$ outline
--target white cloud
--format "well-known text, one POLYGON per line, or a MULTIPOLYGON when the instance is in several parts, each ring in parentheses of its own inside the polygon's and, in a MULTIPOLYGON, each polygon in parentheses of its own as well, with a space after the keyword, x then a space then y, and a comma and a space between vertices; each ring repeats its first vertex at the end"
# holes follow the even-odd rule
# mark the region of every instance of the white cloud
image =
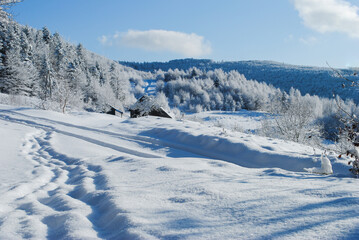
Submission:
POLYGON ((284 38, 284 42, 287 43, 293 41, 294 37, 293 34, 290 34, 284 38))
POLYGON ((110 44, 109 40, 107 36, 102 36, 98 38, 98 39, 102 45, 111 45, 111 42, 110 44))
POLYGON ((104 45, 109 45, 118 44, 124 46, 144 49, 150 51, 165 51, 177 53, 187 57, 197 57, 210 54, 212 50, 210 45, 208 41, 205 41, 204 37, 198 35, 193 33, 189 34, 181 32, 170 31, 164 30, 154 30, 142 31, 134 30, 130 30, 125 33, 117 33, 110 37, 103 36, 98 40, 104 45))
POLYGON ((339 32, 344 33, 350 36, 355 38, 359 38, 359 17, 358 12, 359 8, 355 6, 344 0, 294 0, 294 4, 299 13, 299 15, 303 20, 305 25, 310 28, 321 33, 332 32, 339 32))
POLYGON ((304 44, 308 45, 312 45, 316 43, 317 42, 317 38, 312 36, 308 37, 303 37, 299 38, 299 41, 304 44))

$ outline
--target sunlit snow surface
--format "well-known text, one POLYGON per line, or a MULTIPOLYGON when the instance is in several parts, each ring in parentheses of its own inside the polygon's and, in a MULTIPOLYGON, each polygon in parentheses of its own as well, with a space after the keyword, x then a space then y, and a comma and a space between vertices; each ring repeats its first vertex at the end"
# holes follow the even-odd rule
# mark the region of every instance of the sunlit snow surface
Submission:
MULTIPOLYGON (((0 177, 0 239, 247 239, 359 239, 359 195, 358 180, 350 175, 345 160, 337 160, 334 154, 328 156, 335 173, 331 175, 317 175, 306 172, 303 168, 320 168, 321 152, 310 147, 275 139, 270 139, 228 130, 209 123, 214 114, 218 117, 221 113, 211 113, 200 117, 204 123, 187 120, 179 121, 150 117, 131 119, 92 113, 78 113, 66 114, 0 105, 1 162, 0 177)), ((239 121, 242 129, 255 129, 257 113, 239 121)))

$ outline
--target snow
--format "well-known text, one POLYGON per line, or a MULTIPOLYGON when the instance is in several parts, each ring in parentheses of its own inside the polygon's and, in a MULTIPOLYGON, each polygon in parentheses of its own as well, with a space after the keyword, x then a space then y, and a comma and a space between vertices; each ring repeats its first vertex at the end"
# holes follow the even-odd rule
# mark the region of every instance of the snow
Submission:
POLYGON ((321 160, 321 168, 316 168, 304 169, 307 170, 309 172, 321 174, 332 174, 333 172, 331 163, 327 156, 326 156, 323 154, 322 153, 321 160))
POLYGON ((229 111, 209 111, 186 115, 186 119, 203 123, 211 127, 217 127, 226 129, 231 131, 240 132, 254 133, 261 128, 261 122, 259 121, 269 118, 269 114, 261 112, 249 111, 243 109, 240 111, 231 112, 229 111))
MULTIPOLYGON (((335 154, 329 153, 323 157, 318 149, 277 139, 271 139, 224 129, 211 124, 210 120, 201 123, 185 119, 181 121, 151 117, 132 119, 94 113, 75 112, 65 115, 60 113, 0 105, 1 163, 0 239, 357 239, 359 235, 358 224, 359 190, 355 187, 358 180, 350 175, 346 160, 337 159, 335 154), (334 174, 322 175, 308 172, 303 168, 328 170, 330 162, 334 174)), ((258 119, 247 112, 247 123, 243 112, 238 123, 242 129, 256 129, 258 119)), ((202 114, 201 119, 221 118, 221 112, 202 114)), ((228 119, 229 113, 222 113, 224 119, 228 119)))

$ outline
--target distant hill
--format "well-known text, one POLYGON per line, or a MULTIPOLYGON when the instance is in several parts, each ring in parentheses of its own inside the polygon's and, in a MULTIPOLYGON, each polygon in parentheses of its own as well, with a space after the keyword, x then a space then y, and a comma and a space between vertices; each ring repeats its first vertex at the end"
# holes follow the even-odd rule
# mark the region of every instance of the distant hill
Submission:
MULTIPOLYGON (((350 85, 348 82, 338 77, 332 69, 316 67, 291 65, 270 61, 246 61, 218 62, 207 59, 180 59, 167 62, 144 62, 144 63, 120 61, 120 64, 131 67, 137 70, 154 72, 160 69, 164 71, 171 69, 187 70, 194 67, 204 71, 211 71, 217 69, 221 69, 225 72, 229 72, 235 70, 245 75, 246 78, 255 80, 269 84, 288 92, 291 87, 298 89, 303 94, 317 95, 323 97, 332 98, 334 93, 345 99, 352 99, 359 104, 359 99, 358 88, 343 88, 341 84, 350 85)), ((338 69, 343 76, 355 81, 358 78, 354 76, 355 69, 338 69)))

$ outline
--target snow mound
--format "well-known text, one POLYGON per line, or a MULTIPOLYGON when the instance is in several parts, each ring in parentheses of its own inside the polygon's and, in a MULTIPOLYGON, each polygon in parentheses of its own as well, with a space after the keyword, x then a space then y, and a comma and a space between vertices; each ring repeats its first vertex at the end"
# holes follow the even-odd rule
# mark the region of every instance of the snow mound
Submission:
POLYGON ((305 170, 312 173, 322 174, 326 175, 333 174, 333 172, 332 165, 330 161, 326 155, 322 154, 321 157, 321 168, 315 168, 317 167, 306 169, 305 170))
MULTIPOLYGON (((312 157, 308 156, 292 154, 293 155, 282 154, 277 151, 274 151, 274 147, 264 146, 269 144, 258 144, 258 140, 268 141, 267 139, 260 137, 252 138, 253 142, 246 138, 243 140, 227 137, 213 136, 205 134, 196 135, 177 129, 155 128, 142 133, 147 136, 151 136, 162 140, 164 145, 191 152, 198 155, 211 158, 222 160, 239 165, 239 166, 253 168, 279 168, 290 171, 303 172, 305 168, 312 167, 315 162, 312 157)), ((242 134, 247 137, 250 138, 247 134, 242 134)))

